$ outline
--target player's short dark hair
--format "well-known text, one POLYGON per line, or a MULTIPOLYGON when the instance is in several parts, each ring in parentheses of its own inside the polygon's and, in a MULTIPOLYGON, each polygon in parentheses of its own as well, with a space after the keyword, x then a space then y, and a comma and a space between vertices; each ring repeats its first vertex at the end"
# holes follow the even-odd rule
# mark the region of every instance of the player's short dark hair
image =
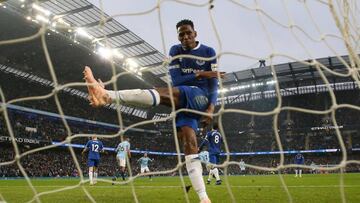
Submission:
POLYGON ((194 30, 194 23, 190 20, 188 19, 184 19, 180 21, 176 24, 176 29, 177 29, 181 26, 186 25, 190 25, 194 30))
POLYGON ((213 129, 218 130, 219 129, 218 124, 218 122, 214 122, 213 125, 213 129))

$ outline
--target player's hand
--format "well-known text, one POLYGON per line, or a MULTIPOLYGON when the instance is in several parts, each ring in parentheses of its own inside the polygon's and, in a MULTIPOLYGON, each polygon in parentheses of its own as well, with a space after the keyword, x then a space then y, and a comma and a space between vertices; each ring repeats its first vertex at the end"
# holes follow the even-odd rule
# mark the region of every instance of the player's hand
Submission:
POLYGON ((215 112, 214 111, 215 108, 213 104, 210 104, 208 108, 206 109, 205 113, 211 114, 209 115, 203 116, 201 122, 202 126, 205 127, 209 125, 213 119, 213 115, 211 115, 215 112))
POLYGON ((211 71, 203 71, 201 72, 197 72, 196 74, 196 78, 208 78, 206 79, 213 78, 218 78, 219 75, 222 78, 224 78, 225 74, 225 72, 211 71))

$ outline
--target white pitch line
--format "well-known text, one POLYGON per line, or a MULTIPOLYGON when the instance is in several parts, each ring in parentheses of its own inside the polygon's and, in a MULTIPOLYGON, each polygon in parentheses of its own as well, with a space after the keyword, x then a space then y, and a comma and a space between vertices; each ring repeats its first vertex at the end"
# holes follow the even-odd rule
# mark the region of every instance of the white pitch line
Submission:
MULTIPOLYGON (((286 187, 293 188, 334 188, 341 187, 340 185, 298 185, 296 186, 288 186, 286 187)), ((262 185, 253 185, 251 186, 231 186, 229 187, 238 188, 281 188, 284 186, 262 185)), ((133 186, 136 188, 181 188, 181 186, 170 185, 166 186, 152 186, 148 185, 150 186, 133 186)), ((118 186, 131 188, 131 186, 127 185, 122 185, 118 184, 120 185, 108 186, 92 186, 84 185, 89 187, 90 188, 115 188, 118 186)), ((52 186, 33 186, 36 188, 60 188, 73 187, 71 186, 70 186, 50 185, 52 186)), ((7 188, 11 187, 18 188, 26 188, 29 186, 0 186, 0 188, 7 188)), ((350 188, 355 188, 360 187, 360 185, 345 185, 342 187, 350 188)), ((209 186, 206 187, 225 187, 224 185, 222 186, 213 185, 209 186)))

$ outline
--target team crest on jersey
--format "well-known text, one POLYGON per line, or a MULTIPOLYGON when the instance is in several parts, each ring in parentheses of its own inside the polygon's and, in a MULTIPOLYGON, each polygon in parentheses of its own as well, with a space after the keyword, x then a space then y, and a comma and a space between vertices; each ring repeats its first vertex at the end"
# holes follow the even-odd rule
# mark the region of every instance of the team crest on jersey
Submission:
POLYGON ((200 67, 201 66, 205 64, 205 61, 201 60, 196 60, 196 65, 197 63, 200 67))

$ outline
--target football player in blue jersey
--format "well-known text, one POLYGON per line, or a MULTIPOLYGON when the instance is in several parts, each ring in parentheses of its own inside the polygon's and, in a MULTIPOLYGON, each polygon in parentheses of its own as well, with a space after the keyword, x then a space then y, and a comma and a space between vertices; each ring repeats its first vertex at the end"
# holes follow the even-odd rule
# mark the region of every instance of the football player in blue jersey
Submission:
POLYGON ((218 130, 218 124, 214 122, 212 130, 208 132, 200 145, 199 150, 203 150, 201 149, 205 146, 207 146, 209 154, 209 160, 210 164, 208 166, 209 173, 209 177, 207 181, 209 185, 211 181, 211 175, 214 175, 216 179, 216 185, 220 185, 221 181, 218 168, 214 167, 214 164, 219 164, 220 160, 221 147, 223 142, 222 137, 219 131, 218 130))
POLYGON ((98 172, 98 168, 100 161, 100 152, 103 152, 103 145, 101 141, 99 140, 98 140, 96 136, 92 136, 92 139, 88 141, 83 151, 82 152, 83 156, 87 151, 89 151, 88 156, 88 161, 87 161, 89 169, 89 175, 90 185, 92 185, 96 184, 97 180, 98 172))
POLYGON ((197 114, 185 112, 181 112, 176 115, 176 119, 177 133, 180 140, 183 144, 187 171, 192 184, 199 197, 201 202, 210 202, 206 192, 205 185, 202 176, 202 167, 198 155, 198 148, 196 138, 196 133, 200 119, 203 124, 207 125, 211 122, 217 98, 218 90, 218 77, 224 77, 225 72, 218 72, 216 69, 217 65, 216 54, 214 49, 196 41, 197 33, 191 20, 181 20, 176 26, 179 44, 172 46, 170 50, 171 63, 169 65, 169 72, 171 77, 172 85, 171 91, 167 88, 141 89, 124 90, 116 91, 106 90, 100 81, 96 81, 90 68, 86 66, 83 73, 88 86, 90 104, 95 107, 118 102, 123 105, 130 105, 140 107, 149 107, 156 106, 160 104, 171 107, 171 97, 177 109, 185 108, 204 112, 209 114, 202 117, 197 114), (201 60, 190 58, 191 56, 206 58, 206 60, 201 60), (179 55, 191 55, 190 56, 179 57, 179 55))
MULTIPOLYGON (((300 153, 298 153, 295 157, 295 164, 299 165, 303 165, 305 161, 304 160, 304 156, 300 153)), ((302 168, 298 167, 295 170, 295 177, 298 177, 298 174, 301 179, 302 175, 302 168)))

